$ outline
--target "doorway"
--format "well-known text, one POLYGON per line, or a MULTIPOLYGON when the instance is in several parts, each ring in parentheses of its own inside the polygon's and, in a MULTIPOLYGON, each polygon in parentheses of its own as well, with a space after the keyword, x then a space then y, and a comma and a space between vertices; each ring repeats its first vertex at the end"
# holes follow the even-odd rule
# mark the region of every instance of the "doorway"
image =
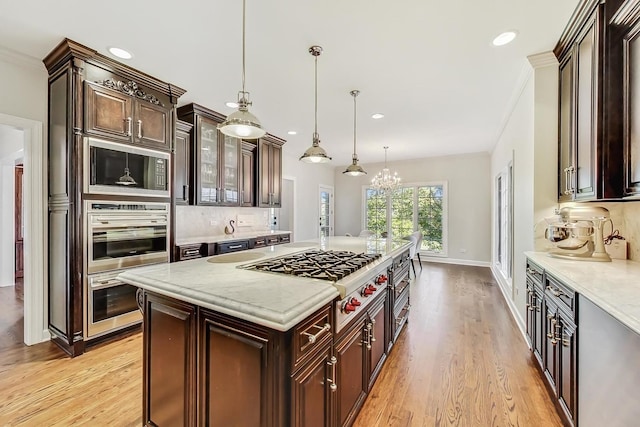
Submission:
POLYGON ((14 254, 16 249, 15 185, 16 173, 16 164, 23 163, 21 213, 22 248, 24 253, 22 266, 24 307, 22 312, 24 325, 21 331, 17 331, 18 339, 28 345, 39 343, 50 339, 46 320, 48 316, 45 308, 47 276, 45 269, 45 254, 46 234, 45 219, 47 214, 45 187, 45 142, 43 136, 43 126, 41 122, 0 113, 0 157, 2 169, 1 203, 0 216, 2 220, 0 227, 0 285, 10 283, 12 294, 16 276, 16 259, 14 254), (21 145, 22 150, 20 154, 15 154, 17 145, 21 145), (21 156, 23 161, 15 162, 21 156))
POLYGON ((283 176, 282 183, 281 207, 278 211, 279 222, 278 220, 279 230, 291 231, 291 242, 295 241, 295 220, 294 216, 295 214, 294 204, 295 186, 295 177, 283 176))
POLYGON ((325 186, 319 186, 319 231, 318 236, 322 238, 323 237, 334 236, 334 198, 333 187, 325 186))

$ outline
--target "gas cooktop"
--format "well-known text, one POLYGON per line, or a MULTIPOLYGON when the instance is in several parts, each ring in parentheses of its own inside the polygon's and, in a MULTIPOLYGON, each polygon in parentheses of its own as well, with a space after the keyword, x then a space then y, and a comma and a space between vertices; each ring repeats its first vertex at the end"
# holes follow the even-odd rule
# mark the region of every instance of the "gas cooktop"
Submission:
POLYGON ((275 273, 294 275, 304 277, 321 279, 335 282, 380 258, 382 254, 374 254, 356 253, 348 251, 324 251, 314 249, 265 260, 250 264, 239 266, 239 268, 275 273))

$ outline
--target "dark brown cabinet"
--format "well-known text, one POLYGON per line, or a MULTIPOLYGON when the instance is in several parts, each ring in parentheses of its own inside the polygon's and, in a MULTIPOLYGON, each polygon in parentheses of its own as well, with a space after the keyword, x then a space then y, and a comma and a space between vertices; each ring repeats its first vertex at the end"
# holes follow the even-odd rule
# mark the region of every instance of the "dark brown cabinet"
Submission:
POLYGON ((171 131, 171 107, 167 107, 154 95, 147 93, 133 81, 127 82, 111 78, 94 82, 84 81, 85 97, 85 133, 140 144, 167 151, 170 149, 171 131))
POLYGON ((355 419, 386 359, 387 352, 386 339, 388 332, 386 315, 388 308, 387 294, 383 292, 369 308, 350 323, 349 327, 339 333, 335 345, 337 390, 336 395, 336 409, 337 421, 339 426, 351 425, 355 419))
POLYGON ((240 206, 247 207, 252 207, 256 205, 255 196, 256 180, 256 176, 255 172, 256 168, 256 152, 257 148, 255 143, 250 143, 242 140, 240 185, 240 206))
POLYGON ((191 173, 190 160, 193 154, 190 142, 190 133, 193 125, 183 121, 177 121, 176 126, 176 130, 174 146, 174 158, 173 163, 174 171, 173 175, 174 179, 173 184, 173 200, 176 205, 189 205, 193 199, 193 187, 191 173))
MULTIPOLYGON (((89 336, 85 326, 90 319, 84 305, 87 292, 86 250, 82 242, 87 241, 86 215, 83 211, 84 200, 92 197, 84 193, 83 184, 85 176, 84 161, 85 138, 90 135, 127 144, 137 144, 169 152, 174 118, 173 108, 185 90, 120 63, 72 40, 65 39, 43 59, 48 75, 48 181, 48 295, 48 325, 53 341, 73 357, 83 353, 89 336)), ((122 200, 123 196, 103 195, 101 199, 122 200)), ((128 201, 132 196, 124 196, 128 201)))
POLYGON ((285 141, 274 136, 268 134, 258 141, 258 169, 257 176, 258 180, 257 189, 257 203, 259 207, 281 207, 282 177, 282 146, 285 141))
POLYGON ((143 360, 145 360, 143 374, 143 425, 195 426, 195 412, 190 404, 195 398, 196 379, 194 374, 196 363, 196 311, 194 306, 152 294, 145 294, 142 308, 145 314, 143 360), (176 372, 182 373, 176 376, 176 372))
POLYGON ((333 425, 332 419, 333 415, 332 409, 333 391, 331 387, 332 383, 328 382, 336 359, 332 354, 331 346, 327 345, 318 352, 314 358, 300 369, 292 378, 292 400, 291 413, 292 425, 303 427, 329 427, 333 425))
POLYGON ((527 261, 526 280, 526 290, 527 294, 526 307, 526 332, 530 347, 539 365, 543 367, 543 345, 545 338, 545 321, 544 310, 543 269, 530 261, 527 261))
POLYGON ((389 286, 388 289, 388 314, 387 318, 388 322, 387 326, 388 332, 386 339, 388 351, 393 346, 407 321, 410 309, 410 287, 411 281, 409 275, 410 261, 410 253, 408 249, 395 257, 388 271, 389 286))
POLYGON ((193 174, 194 178, 195 204, 200 205, 225 206, 240 206, 240 164, 241 142, 238 138, 228 137, 217 130, 217 125, 226 119, 218 113, 196 104, 189 104, 178 108, 178 118, 193 125, 191 133, 191 145, 195 151, 193 158, 193 174))

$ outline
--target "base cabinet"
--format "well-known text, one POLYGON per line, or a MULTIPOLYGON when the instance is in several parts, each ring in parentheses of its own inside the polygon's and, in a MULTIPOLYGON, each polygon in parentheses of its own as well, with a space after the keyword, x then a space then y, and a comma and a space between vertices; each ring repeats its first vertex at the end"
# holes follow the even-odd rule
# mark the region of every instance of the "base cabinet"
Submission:
POLYGON ((292 425, 302 427, 329 427, 334 425, 333 418, 334 397, 336 387, 332 387, 333 369, 336 363, 336 359, 333 355, 331 346, 327 345, 310 361, 296 372, 291 379, 292 402, 291 409, 292 425))

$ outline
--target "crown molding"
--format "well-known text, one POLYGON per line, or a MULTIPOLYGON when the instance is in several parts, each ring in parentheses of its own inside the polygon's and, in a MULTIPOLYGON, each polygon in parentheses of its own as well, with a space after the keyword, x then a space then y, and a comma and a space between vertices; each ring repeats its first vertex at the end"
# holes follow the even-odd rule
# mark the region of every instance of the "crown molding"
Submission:
POLYGON ((527 55, 527 59, 531 65, 534 69, 546 67, 551 66, 558 66, 558 60, 553 52, 549 51, 550 52, 545 52, 528 56, 527 55))
POLYGON ((0 60, 20 66, 35 69, 39 71, 45 71, 42 61, 36 58, 22 53, 8 48, 0 45, 0 60))

